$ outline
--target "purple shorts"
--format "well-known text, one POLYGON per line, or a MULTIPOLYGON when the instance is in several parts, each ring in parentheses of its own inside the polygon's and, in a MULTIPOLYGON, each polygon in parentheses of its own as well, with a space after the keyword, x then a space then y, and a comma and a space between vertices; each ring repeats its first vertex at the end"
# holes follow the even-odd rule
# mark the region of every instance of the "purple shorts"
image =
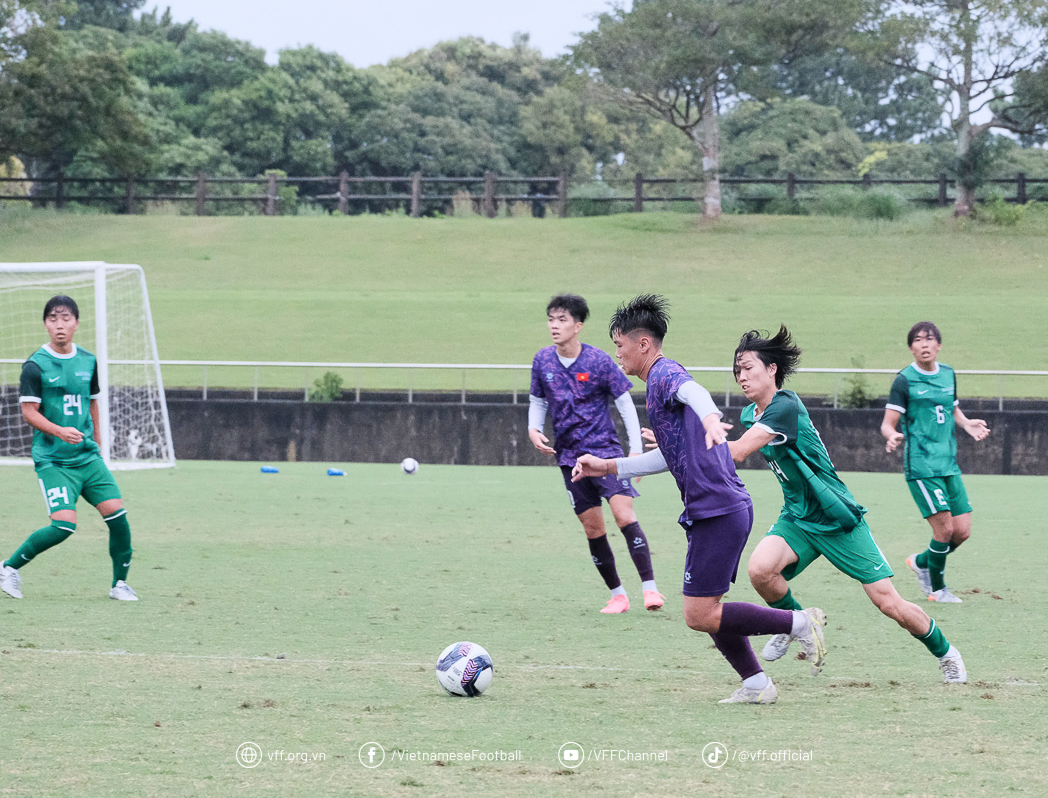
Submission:
POLYGON ((699 597, 721 596, 728 593, 731 584, 735 582, 739 562, 752 526, 753 518, 752 506, 727 514, 689 522, 680 522, 687 535, 688 543, 682 594, 686 596, 699 597))
POLYGON ((577 482, 571 482, 572 466, 560 466, 567 490, 575 513, 580 515, 590 509, 601 506, 602 499, 617 495, 636 497, 640 494, 633 487, 630 479, 622 479, 615 475, 610 474, 603 477, 586 477, 577 482))

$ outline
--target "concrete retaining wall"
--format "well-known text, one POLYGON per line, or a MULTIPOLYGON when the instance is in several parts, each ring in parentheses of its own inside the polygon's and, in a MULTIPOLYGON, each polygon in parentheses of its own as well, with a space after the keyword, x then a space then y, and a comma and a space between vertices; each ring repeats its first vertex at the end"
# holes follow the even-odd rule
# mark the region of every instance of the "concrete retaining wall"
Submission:
MULTIPOLYGON (((176 453, 179 459, 208 459, 241 461, 398 462, 409 455, 424 463, 494 465, 548 465, 551 461, 532 448, 526 434, 527 404, 366 402, 307 403, 300 401, 201 400, 175 397, 168 399, 176 453)), ((961 431, 958 436, 960 466, 965 473, 1048 475, 1048 413, 1030 410, 967 410, 968 415, 985 418, 993 433, 979 444, 961 431)), ((901 454, 887 455, 879 429, 883 409, 847 410, 807 406, 838 470, 901 472, 901 454)), ((726 420, 737 424, 739 408, 727 410, 726 420)), ((751 457, 746 466, 764 468, 760 457, 751 457)), ((641 422, 646 423, 645 411, 640 407, 641 422)))

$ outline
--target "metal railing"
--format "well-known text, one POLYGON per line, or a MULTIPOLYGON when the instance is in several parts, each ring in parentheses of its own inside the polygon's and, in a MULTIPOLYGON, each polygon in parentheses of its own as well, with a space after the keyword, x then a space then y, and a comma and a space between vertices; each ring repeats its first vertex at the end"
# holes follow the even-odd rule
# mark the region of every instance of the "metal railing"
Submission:
MULTIPOLYGON (((161 366, 202 368, 201 394, 204 400, 208 394, 208 368, 253 369, 251 388, 253 398, 258 401, 261 369, 302 369, 304 374, 302 383, 304 400, 308 400, 313 376, 317 370, 329 371, 348 370, 390 370, 407 372, 407 402, 412 403, 418 390, 414 381, 415 372, 458 371, 461 377, 457 390, 462 404, 467 402, 467 374, 479 372, 530 372, 531 364, 402 363, 291 361, 216 361, 194 360, 160 360, 161 366)), ((899 369, 853 368, 798 368, 797 374, 831 375, 833 379, 832 407, 836 408, 841 405, 841 378, 853 375, 895 375, 899 369)), ((956 369, 957 375, 997 377, 997 392, 998 408, 1003 410, 1005 397, 1005 381, 1015 378, 1048 378, 1048 371, 1024 370, 956 369)), ((723 407, 732 407, 732 395, 738 397, 740 392, 735 383, 732 368, 725 366, 685 366, 693 374, 704 373, 724 375, 723 407)), ((528 391, 514 386, 511 390, 513 405, 525 401, 520 395, 528 391)), ((354 401, 361 402, 361 388, 357 386, 349 389, 355 393, 354 401)), ((711 392, 721 395, 721 391, 707 385, 711 392)), ((111 361, 115 364, 133 363, 131 361, 111 361)))

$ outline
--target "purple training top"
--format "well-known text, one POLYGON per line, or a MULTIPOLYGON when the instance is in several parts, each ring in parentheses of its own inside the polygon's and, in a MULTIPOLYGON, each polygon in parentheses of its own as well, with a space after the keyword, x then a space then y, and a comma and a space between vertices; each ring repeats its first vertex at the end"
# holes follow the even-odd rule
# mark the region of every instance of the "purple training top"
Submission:
POLYGON ((664 357, 654 363, 647 376, 647 411, 650 425, 660 449, 678 485, 685 508, 680 518, 681 523, 732 513, 753 505, 749 495, 737 474, 727 444, 722 444, 707 450, 705 442, 705 429, 694 411, 676 399, 675 395, 681 386, 694 378, 678 363, 664 357))
POLYGON ((555 345, 540 349, 533 361, 530 394, 546 400, 553 425, 555 439, 553 447, 557 452, 559 466, 574 466, 578 455, 588 453, 604 458, 618 458, 624 455, 610 412, 608 403, 631 389, 632 384, 606 352, 583 343, 581 353, 572 365, 566 368, 559 360, 555 345))

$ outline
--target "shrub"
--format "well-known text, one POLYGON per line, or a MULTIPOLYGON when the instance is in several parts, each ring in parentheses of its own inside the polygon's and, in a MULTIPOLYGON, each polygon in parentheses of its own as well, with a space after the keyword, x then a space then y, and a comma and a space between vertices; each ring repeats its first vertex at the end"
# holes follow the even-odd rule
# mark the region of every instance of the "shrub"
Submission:
POLYGON ((977 214, 977 218, 997 226, 1015 226, 1022 220, 1025 213, 1025 206, 1009 203, 998 193, 994 191, 980 207, 977 214))
POLYGON ((600 182, 592 182, 571 188, 569 192, 568 215, 574 217, 601 216, 629 212, 632 208, 632 202, 606 183, 600 182), (621 201, 605 201, 613 198, 621 198, 621 201))
POLYGON ((310 402, 332 402, 341 398, 343 382, 342 377, 334 373, 329 371, 319 378, 315 380, 313 386, 309 391, 308 397, 310 402))
MULTIPOLYGON (((874 397, 871 394, 866 374, 855 372, 843 380, 846 389, 839 397, 839 403, 840 407, 862 409, 870 406, 874 397)), ((865 368, 864 356, 851 357, 851 365, 857 369, 865 368)))

